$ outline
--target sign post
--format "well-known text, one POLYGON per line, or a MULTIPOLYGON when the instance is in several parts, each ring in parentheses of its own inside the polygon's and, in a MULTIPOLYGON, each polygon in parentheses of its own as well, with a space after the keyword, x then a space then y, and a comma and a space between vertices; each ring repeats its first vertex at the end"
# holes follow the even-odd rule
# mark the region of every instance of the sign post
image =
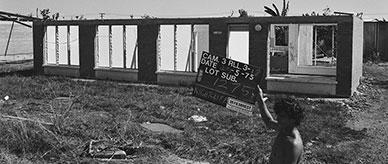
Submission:
POLYGON ((254 106, 254 102, 257 95, 257 85, 263 77, 263 71, 253 66, 230 59, 205 52, 203 52, 201 58, 197 76, 194 86, 193 95, 206 100, 223 106, 235 111, 248 115, 252 115, 252 110, 254 106))

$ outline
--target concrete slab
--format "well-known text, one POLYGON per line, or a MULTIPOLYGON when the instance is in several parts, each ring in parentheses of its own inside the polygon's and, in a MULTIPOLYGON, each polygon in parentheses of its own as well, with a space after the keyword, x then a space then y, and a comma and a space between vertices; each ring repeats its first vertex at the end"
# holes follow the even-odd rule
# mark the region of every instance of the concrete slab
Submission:
POLYGON ((269 77, 266 77, 267 83, 267 90, 277 92, 299 93, 303 94, 326 95, 336 95, 336 83, 337 85, 336 77, 319 76, 305 75, 283 74, 273 74, 269 77))

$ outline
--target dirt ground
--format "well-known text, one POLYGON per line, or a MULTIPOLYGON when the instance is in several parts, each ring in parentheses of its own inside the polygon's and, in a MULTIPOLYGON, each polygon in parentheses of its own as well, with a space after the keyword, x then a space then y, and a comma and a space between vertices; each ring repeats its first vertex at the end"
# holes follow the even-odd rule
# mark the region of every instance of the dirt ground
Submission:
MULTIPOLYGON (((364 78, 368 78, 364 81, 370 81, 370 88, 366 88, 366 92, 373 94, 372 96, 376 96, 374 102, 373 99, 369 102, 365 102, 367 106, 362 105, 356 106, 350 111, 353 118, 348 121, 348 127, 355 130, 365 130, 368 137, 357 143, 361 148, 362 153, 355 157, 358 159, 357 163, 379 163, 383 161, 388 162, 388 93, 388 63, 383 63, 378 65, 367 65, 364 69, 364 78)), ((358 93, 355 97, 360 96, 366 96, 362 93, 358 93)), ((347 142, 342 142, 343 145, 351 144, 353 143, 347 142)), ((360 86, 358 90, 363 90, 365 86, 360 86)))
MULTIPOLYGON (((88 142, 90 138, 109 137, 115 136, 117 141, 126 140, 132 136, 137 137, 146 144, 139 152, 146 155, 123 161, 112 161, 108 163, 152 163, 151 160, 161 163, 175 164, 182 163, 237 163, 233 159, 248 163, 251 156, 270 153, 270 143, 275 134, 264 130, 261 125, 253 126, 250 118, 234 114, 229 111, 198 99, 192 97, 190 89, 184 88, 150 87, 136 87, 119 85, 114 82, 77 82, 65 78, 40 76, 36 77, 30 75, 31 62, 24 64, 19 64, 0 65, 0 98, 9 94, 11 103, 21 103, 17 106, 4 105, 0 114, 25 117, 31 119, 45 116, 55 116, 52 122, 57 123, 60 130, 54 130, 56 137, 60 138, 59 146, 53 147, 61 151, 64 158, 58 159, 56 163, 61 163, 77 157, 83 151, 82 144, 88 142), (146 132, 137 125, 146 121, 165 123, 185 131, 185 135, 175 135, 155 134, 146 132), (73 97, 70 95, 83 95, 75 104, 70 112, 62 118, 62 108, 51 110, 46 107, 59 97, 73 97), (186 120, 192 114, 200 114, 208 118, 208 122, 197 124, 186 120), (231 159, 225 162, 219 162, 225 159, 231 159), (65 131, 71 134, 60 133, 65 131), (155 154, 160 155, 156 159, 155 154)), ((343 163, 386 163, 388 156, 388 63, 375 64, 371 63, 364 64, 362 83, 353 97, 345 99, 338 99, 301 97, 300 101, 309 107, 308 116, 301 129, 305 146, 304 164, 343 163)), ((18 121, 11 122, 8 118, 1 123, 10 127, 0 126, 7 131, 25 130, 24 125, 31 125, 35 129, 26 129, 40 139, 37 143, 58 144, 51 133, 40 133, 45 131, 35 124, 18 121)), ((50 161, 43 159, 51 149, 36 153, 32 152, 32 157, 20 157, 0 149, 0 162, 5 161, 9 163, 40 163, 33 160, 43 163, 50 161)), ((16 138, 14 147, 18 144, 22 148, 36 147, 27 139, 23 143, 16 138)), ((0 143, 6 143, 11 139, 3 138, 0 143)), ((85 162, 89 164, 91 159, 86 157, 85 162)), ((24 135, 18 135, 23 139, 24 135)))

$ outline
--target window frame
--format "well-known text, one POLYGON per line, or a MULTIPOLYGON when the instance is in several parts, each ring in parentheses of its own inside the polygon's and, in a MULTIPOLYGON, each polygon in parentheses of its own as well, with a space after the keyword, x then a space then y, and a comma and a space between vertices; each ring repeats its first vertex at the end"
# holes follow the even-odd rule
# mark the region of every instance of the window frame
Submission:
MULTIPOLYGON (((288 69, 290 74, 300 74, 315 75, 336 76, 336 66, 326 67, 328 66, 319 66, 301 65, 299 64, 300 56, 299 54, 300 48, 299 49, 300 43, 299 44, 300 40, 299 41, 300 35, 300 25, 312 25, 312 29, 315 26, 336 26, 338 30, 338 24, 336 23, 303 23, 301 24, 289 24, 289 36, 290 34, 289 43, 289 59, 297 59, 295 60, 289 60, 289 65, 288 69)), ((312 47, 314 43, 311 43, 312 47)), ((313 51, 312 54, 310 55, 313 55, 313 51)))
POLYGON ((96 26, 95 48, 95 68, 93 69, 101 69, 105 70, 107 69, 118 70, 122 69, 123 70, 137 70, 138 68, 138 38, 137 33, 135 37, 136 39, 134 50, 135 51, 128 50, 127 39, 129 35, 127 29, 128 29, 132 26, 135 26, 137 32, 139 26, 135 25, 128 25, 122 24, 124 25, 101 25, 96 26), (122 66, 118 67, 117 66, 113 66, 113 34, 113 27, 121 27, 122 35, 122 42, 121 40, 122 46, 122 53, 120 52, 122 56, 122 61, 120 61, 122 66), (99 26, 103 27, 107 27, 108 29, 108 56, 107 54, 108 60, 108 66, 100 66, 99 62, 100 58, 100 49, 99 30, 99 26), (130 63, 127 63, 128 57, 132 57, 132 60, 130 60, 130 63), (129 64, 129 67, 126 66, 129 64), (128 54, 132 53, 132 55, 128 54))
POLYGON ((43 66, 63 66, 74 67, 78 67, 80 66, 79 59, 79 26, 77 25, 49 25, 44 27, 44 33, 43 54, 43 66), (49 50, 48 31, 48 27, 50 27, 54 28, 54 35, 53 33, 54 41, 54 54, 55 62, 53 63, 49 63, 49 50), (78 32, 77 31, 78 34, 76 41, 78 41, 78 50, 77 48, 78 63, 74 64, 72 63, 76 62, 72 60, 74 55, 72 52, 73 48, 72 47, 72 42, 76 40, 71 39, 71 28, 76 28, 78 32), (64 52, 66 53, 61 58, 66 60, 65 64, 60 62, 60 57, 62 54, 59 52, 63 52, 60 49, 60 44, 65 44, 65 46, 61 46, 66 48, 64 52), (65 43, 59 43, 60 39, 60 33, 59 35, 60 27, 64 27, 65 28, 64 35, 66 35, 65 38, 62 38, 61 41, 65 40, 65 43))
POLYGON ((335 30, 338 30, 338 25, 336 24, 313 24, 313 37, 314 35, 313 42, 314 40, 313 45, 313 63, 315 62, 315 65, 311 65, 314 67, 336 67, 336 64, 332 66, 322 66, 316 65, 316 57, 314 61, 314 56, 318 56, 317 55, 317 30, 315 30, 315 27, 319 26, 323 27, 334 27, 334 29, 331 33, 332 38, 331 39, 331 49, 333 50, 332 54, 333 53, 335 54, 335 58, 337 61, 337 51, 335 51, 337 48, 336 42, 337 36, 335 36, 335 30))
POLYGON ((170 73, 168 72, 182 74, 189 73, 196 73, 198 68, 202 52, 198 52, 203 49, 208 52, 209 46, 209 24, 160 24, 159 29, 157 43, 157 69, 156 73, 160 74, 161 73, 170 73), (172 27, 168 27, 173 25, 173 36, 169 36, 173 38, 173 42, 172 44, 173 48, 172 53, 166 55, 172 55, 167 58, 173 58, 170 64, 174 65, 172 69, 162 69, 162 56, 164 56, 167 54, 162 54, 161 46, 162 42, 162 38, 161 27, 165 25, 167 29, 172 27), (178 34, 178 26, 190 26, 190 41, 187 53, 184 53, 185 65, 183 69, 178 69, 178 55, 182 55, 177 53, 178 51, 178 34), (200 43, 202 43, 200 39, 206 39, 207 45, 200 43), (207 32, 203 31, 204 28, 206 28, 207 32), (207 33, 207 36, 202 35, 207 33))
POLYGON ((287 28, 288 30, 286 35, 289 35, 289 24, 271 24, 271 34, 269 35, 273 36, 273 47, 276 48, 287 48, 289 45, 289 36, 287 36, 288 40, 287 38, 287 45, 283 46, 285 45, 277 45, 276 42, 276 26, 288 27, 287 28))

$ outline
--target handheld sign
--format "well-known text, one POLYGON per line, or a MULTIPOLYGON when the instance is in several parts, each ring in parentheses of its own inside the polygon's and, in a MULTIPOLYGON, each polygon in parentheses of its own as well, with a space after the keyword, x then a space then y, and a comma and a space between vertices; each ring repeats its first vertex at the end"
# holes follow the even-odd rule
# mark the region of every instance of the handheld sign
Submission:
POLYGON ((206 100, 223 106, 235 111, 248 115, 252 115, 253 104, 258 93, 256 87, 258 83, 263 77, 263 72, 259 69, 253 66, 223 57, 214 55, 204 51, 201 58, 195 85, 194 86, 193 95, 206 100))

